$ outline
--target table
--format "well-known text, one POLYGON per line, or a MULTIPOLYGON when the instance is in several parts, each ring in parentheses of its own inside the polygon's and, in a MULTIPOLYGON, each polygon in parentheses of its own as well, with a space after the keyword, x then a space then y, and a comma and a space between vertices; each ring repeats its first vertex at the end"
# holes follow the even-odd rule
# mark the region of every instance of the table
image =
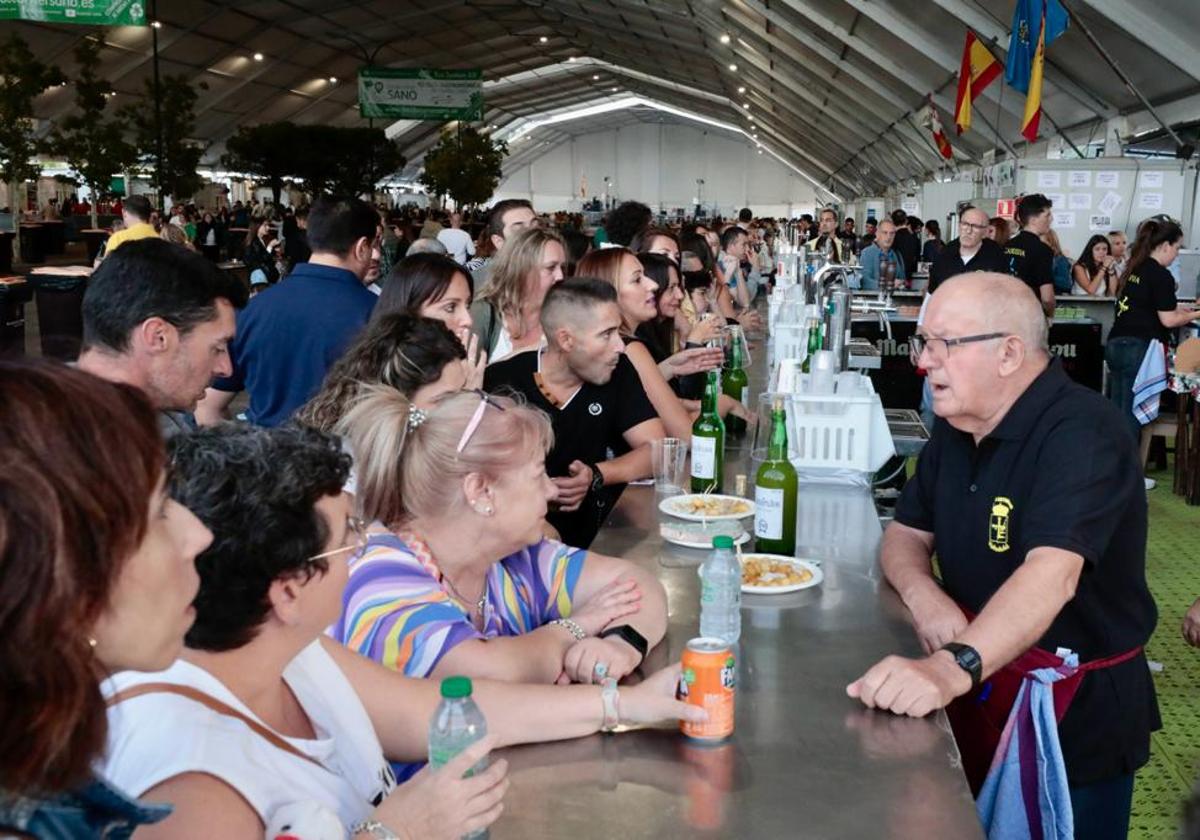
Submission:
POLYGON ((71 362, 77 358, 81 347, 83 329, 82 302, 91 268, 87 266, 62 266, 60 267, 36 269, 28 274, 28 283, 33 290, 37 309, 42 356, 71 362))
MULTIPOLYGON (((869 490, 804 484, 798 502, 798 555, 821 559, 826 581, 817 588, 780 596, 744 596, 736 731, 728 745, 715 748, 694 745, 672 728, 505 749, 511 783, 502 817, 491 830, 493 840, 552 838, 825 838, 913 838, 969 840, 983 835, 945 714, 916 720, 870 711, 845 696, 844 686, 889 652, 919 656, 919 648, 900 598, 883 582, 876 558, 882 530, 869 490)), ((659 536, 654 487, 628 486, 591 549, 626 558, 657 575, 667 589, 671 618, 666 639, 647 658, 650 671, 679 659, 687 641, 697 635, 699 582, 696 570, 705 553, 665 545, 659 536)), ((727 447, 727 480, 750 469, 748 438, 727 447)), ((750 376, 754 387, 762 387, 762 353, 750 376)))
POLYGON ((47 229, 42 223, 22 223, 19 227, 21 261, 27 264, 37 264, 44 263, 47 251, 47 229))

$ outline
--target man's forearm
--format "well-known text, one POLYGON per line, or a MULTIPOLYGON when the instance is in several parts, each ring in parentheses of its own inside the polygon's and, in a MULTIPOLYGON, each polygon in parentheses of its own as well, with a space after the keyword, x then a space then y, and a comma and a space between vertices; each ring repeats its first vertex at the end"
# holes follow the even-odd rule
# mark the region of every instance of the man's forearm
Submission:
POLYGON ((652 473, 650 454, 650 449, 648 445, 643 445, 621 456, 597 465, 604 477, 604 482, 606 486, 618 484, 624 484, 649 477, 652 473))
POLYGON ((1056 300, 1053 285, 1041 285, 1040 295, 1044 310, 1047 318, 1052 318, 1054 314, 1056 306, 1056 300))
POLYGON ((1063 607, 1074 597, 1075 587, 1084 562, 1081 556, 1054 549, 1035 549, 1026 560, 995 593, 979 615, 955 641, 970 645, 979 652, 983 665, 983 676, 987 677, 1024 653, 1041 639, 1063 607))
POLYGON ((894 524, 884 532, 881 554, 881 564, 885 577, 910 610, 923 599, 935 597, 951 600, 943 591, 933 575, 931 561, 931 546, 910 531, 894 524))

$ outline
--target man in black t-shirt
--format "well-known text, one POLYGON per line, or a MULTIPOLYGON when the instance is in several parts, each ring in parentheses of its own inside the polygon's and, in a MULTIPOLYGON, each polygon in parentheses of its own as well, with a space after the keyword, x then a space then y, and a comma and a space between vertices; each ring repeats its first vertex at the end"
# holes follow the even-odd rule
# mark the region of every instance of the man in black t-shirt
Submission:
POLYGON ((902 257, 905 266, 906 276, 912 278, 916 273, 920 255, 920 242, 918 237, 914 235, 908 224, 908 214, 903 210, 896 210, 890 215, 897 230, 892 248, 902 257))
POLYGON ((989 729, 983 717, 1003 727, 1019 680, 1000 670, 1021 657, 1024 672, 1035 647, 1053 655, 1061 646, 1077 653, 1081 664, 1122 659, 1085 674, 1058 728, 1079 838, 1125 837, 1135 770, 1148 761, 1150 732, 1161 727, 1153 684, 1142 649, 1154 629, 1158 612, 1145 580, 1147 509, 1136 448, 1111 402, 1072 381, 1047 350, 1048 327, 1036 300, 1014 278, 978 272, 950 280, 931 298, 916 342, 933 388, 937 424, 884 536, 880 559, 884 574, 905 603, 928 656, 918 659, 886 657, 847 689, 869 706, 918 717, 948 705, 968 777, 977 788, 992 758, 980 745, 989 729), (940 581, 930 566, 936 552, 940 581))
POLYGON ((518 393, 551 416, 555 440, 545 465, 560 494, 548 519, 568 545, 587 548, 626 483, 652 476, 650 440, 665 437, 665 430, 642 386, 636 371, 624 354, 624 344, 619 333, 621 318, 613 285, 590 278, 573 278, 550 289, 543 304, 540 318, 547 345, 486 367, 484 387, 494 393, 518 393), (609 460, 609 451, 626 452, 609 460))
POLYGON ((973 207, 968 207, 960 212, 959 237, 946 245, 930 267, 927 291, 932 294, 946 279, 963 273, 981 271, 1006 273, 1009 266, 1008 260, 1000 246, 993 240, 986 238, 990 218, 983 210, 973 207))
POLYGON ((1053 282, 1053 251, 1039 239, 1049 231, 1052 221, 1052 202, 1043 194, 1032 194, 1023 197, 1018 203, 1016 213, 1021 232, 1006 242, 1005 252, 1010 262, 1008 273, 1025 282, 1040 299, 1047 318, 1052 318, 1055 310, 1055 296, 1053 282))

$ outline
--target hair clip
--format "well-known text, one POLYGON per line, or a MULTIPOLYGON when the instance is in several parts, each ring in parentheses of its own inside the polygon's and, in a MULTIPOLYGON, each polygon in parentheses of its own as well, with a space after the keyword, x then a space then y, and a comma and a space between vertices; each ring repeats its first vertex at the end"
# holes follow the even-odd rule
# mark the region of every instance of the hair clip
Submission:
POLYGON ((411 431, 416 429, 420 426, 427 420, 427 416, 426 412, 419 408, 412 406, 409 411, 407 423, 407 427, 411 431))

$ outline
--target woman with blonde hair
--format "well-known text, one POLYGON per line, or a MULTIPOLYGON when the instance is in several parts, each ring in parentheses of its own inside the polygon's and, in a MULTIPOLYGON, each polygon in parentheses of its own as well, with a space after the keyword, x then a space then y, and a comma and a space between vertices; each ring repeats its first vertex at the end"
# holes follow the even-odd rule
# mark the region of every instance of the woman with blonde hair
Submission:
POLYGON ((567 252, 562 238, 556 231, 538 227, 522 229, 508 239, 492 261, 490 277, 486 286, 478 292, 471 308, 473 328, 490 360, 499 361, 517 352, 537 348, 542 337, 539 317, 542 303, 549 288, 563 279, 567 252))
POLYGON ((375 661, 411 676, 463 674, 521 683, 594 682, 631 673, 666 630, 666 594, 656 577, 626 561, 587 552, 542 537, 543 520, 557 489, 545 473, 545 457, 553 440, 550 422, 543 412, 506 398, 469 390, 443 397, 431 411, 421 411, 393 389, 373 389, 346 416, 338 430, 349 438, 358 469, 358 502, 363 518, 376 522, 364 548, 352 559, 342 615, 331 631, 334 638, 375 661))

